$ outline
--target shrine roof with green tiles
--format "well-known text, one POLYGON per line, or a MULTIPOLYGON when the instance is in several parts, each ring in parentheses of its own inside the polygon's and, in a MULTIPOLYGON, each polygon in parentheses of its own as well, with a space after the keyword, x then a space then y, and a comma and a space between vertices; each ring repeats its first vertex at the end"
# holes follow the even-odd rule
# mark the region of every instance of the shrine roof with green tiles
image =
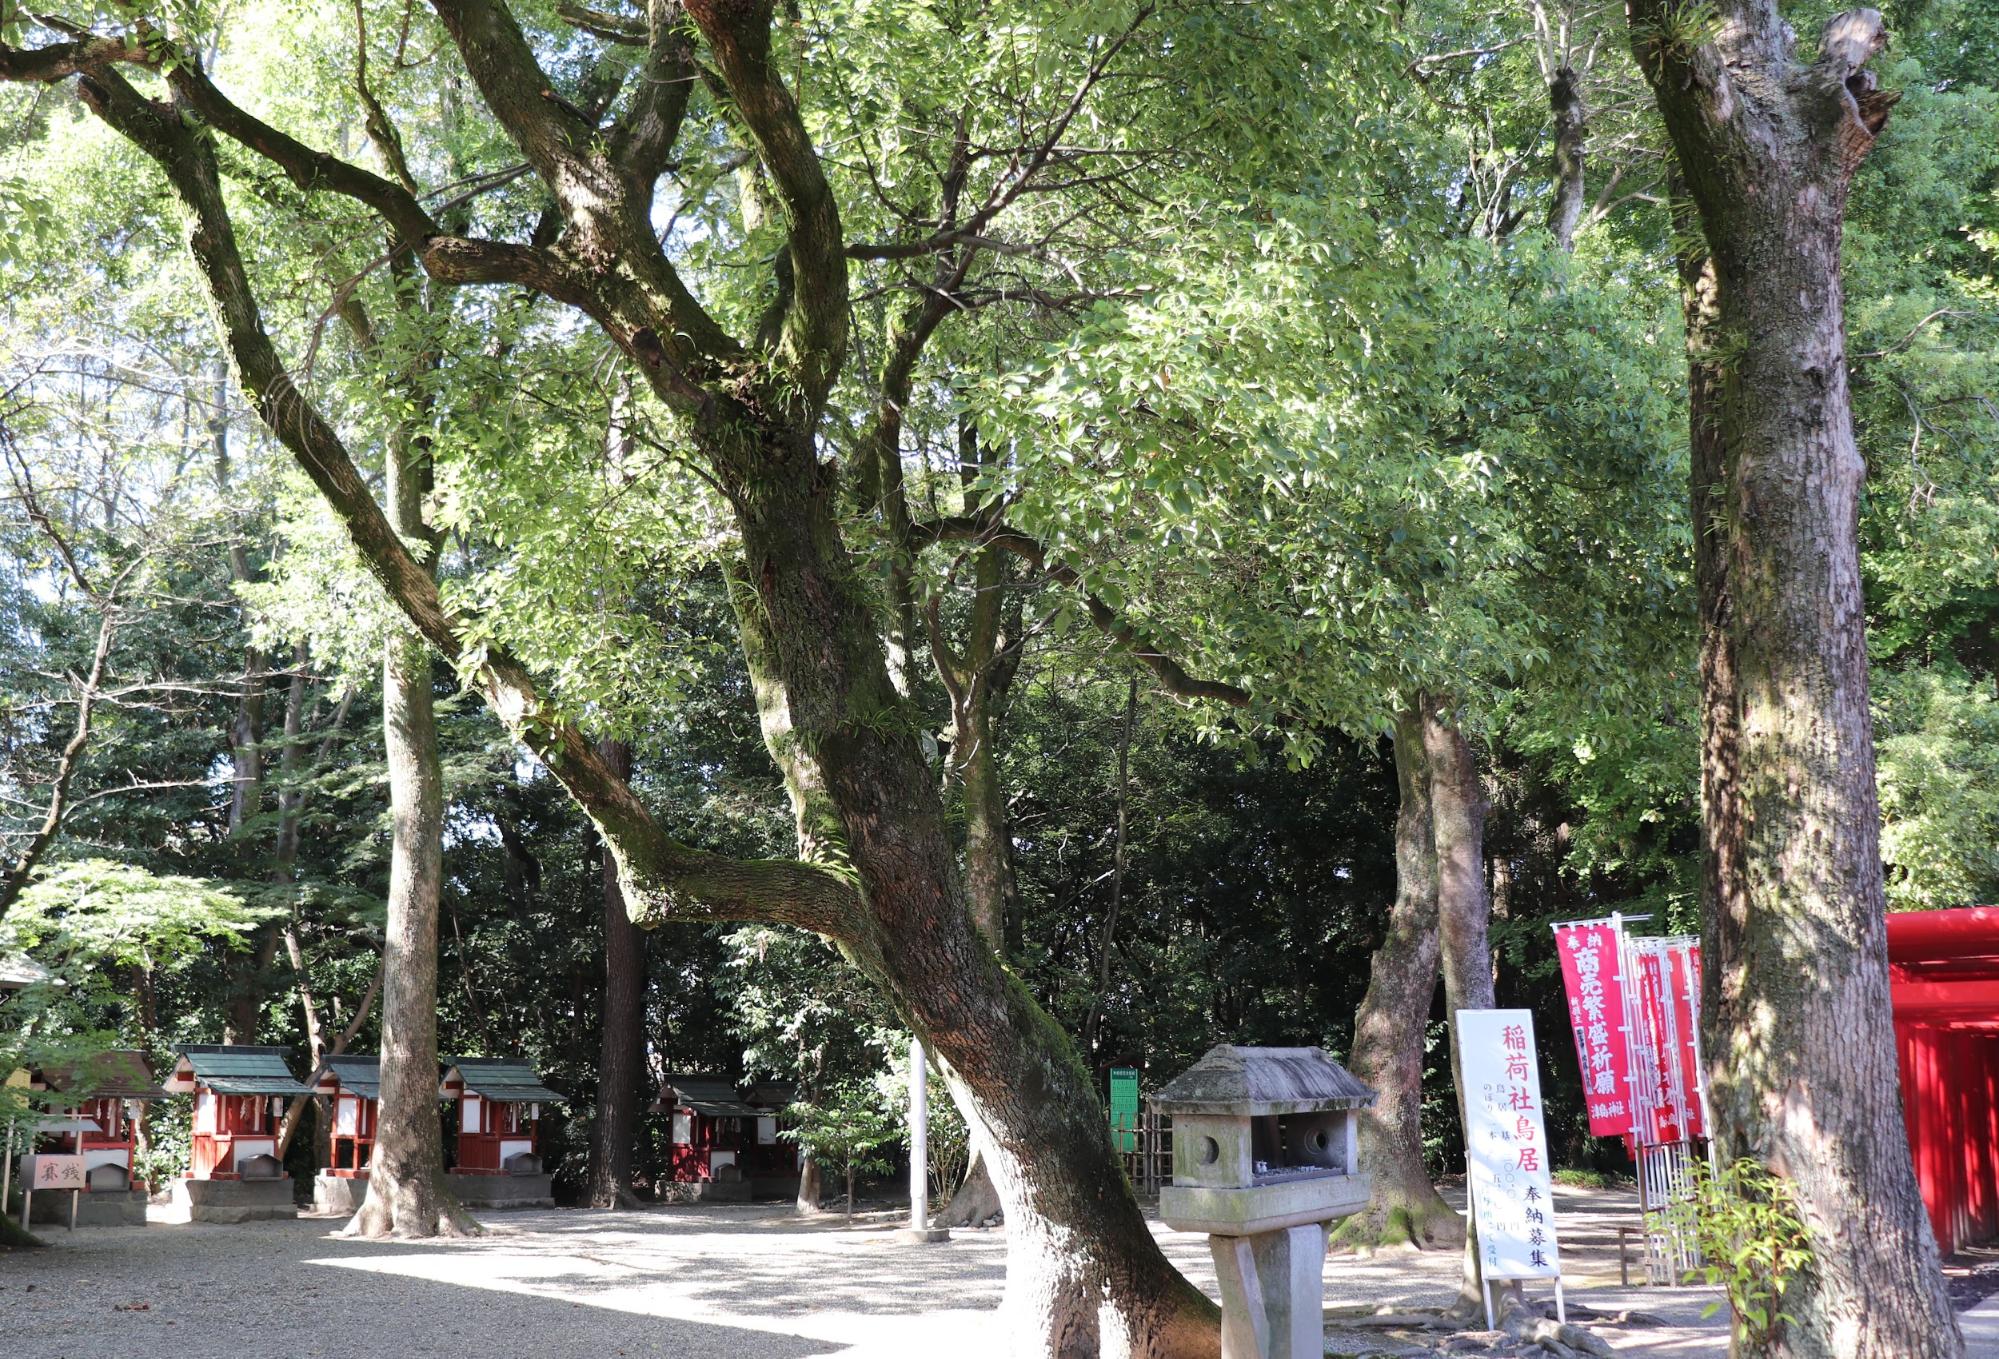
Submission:
POLYGON ((341 1054, 325 1058, 312 1078, 312 1084, 318 1087, 329 1073, 336 1080, 341 1091, 366 1099, 380 1099, 380 1057, 372 1055, 341 1054))
POLYGON ((565 1097, 542 1084, 540 1076, 531 1065, 519 1058, 493 1058, 448 1056, 443 1059, 447 1081, 451 1072, 457 1072, 467 1091, 497 1102, 565 1102, 565 1097))
POLYGON ((166 1086, 170 1093, 181 1093, 199 1083, 225 1095, 297 1095, 311 1092, 293 1076, 288 1064, 290 1048, 240 1045, 187 1045, 178 1051, 175 1073, 166 1086))

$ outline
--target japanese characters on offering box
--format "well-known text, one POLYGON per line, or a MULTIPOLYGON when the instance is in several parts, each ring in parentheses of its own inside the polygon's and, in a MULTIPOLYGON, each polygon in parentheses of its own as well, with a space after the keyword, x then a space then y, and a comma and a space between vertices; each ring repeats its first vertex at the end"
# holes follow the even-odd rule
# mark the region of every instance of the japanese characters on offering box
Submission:
POLYGON ((1552 1184, 1531 1013, 1526 1010, 1459 1010, 1456 1015, 1468 1102, 1466 1136, 1471 1196, 1485 1276, 1490 1279, 1552 1277, 1561 1273, 1552 1199, 1552 1184))
POLYGON ((83 1190, 86 1184, 84 1158, 79 1155, 58 1155, 42 1154, 34 1157, 32 1163, 32 1178, 28 1187, 36 1191, 59 1190, 83 1190))
POLYGON ((1617 1136, 1631 1132, 1633 1120, 1630 1097, 1628 1044, 1625 1033, 1625 1008, 1619 930, 1609 921, 1555 926, 1558 956, 1561 962, 1592 1136, 1617 1136))

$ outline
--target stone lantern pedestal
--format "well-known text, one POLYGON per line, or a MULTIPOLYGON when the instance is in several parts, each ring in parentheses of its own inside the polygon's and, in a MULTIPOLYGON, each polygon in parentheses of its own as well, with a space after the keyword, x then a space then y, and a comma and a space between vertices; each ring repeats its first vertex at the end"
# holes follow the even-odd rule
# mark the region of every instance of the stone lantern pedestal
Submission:
POLYGON ((1153 1106, 1173 1119, 1174 1182, 1160 1191, 1160 1218, 1177 1230, 1207 1233, 1223 1295, 1222 1359, 1319 1359, 1323 1352, 1323 1280, 1327 1224, 1363 1209, 1369 1196, 1369 1178, 1358 1169, 1356 1110, 1371 1105, 1376 1095, 1318 1048, 1251 1048, 1218 1045, 1153 1097, 1153 1106))

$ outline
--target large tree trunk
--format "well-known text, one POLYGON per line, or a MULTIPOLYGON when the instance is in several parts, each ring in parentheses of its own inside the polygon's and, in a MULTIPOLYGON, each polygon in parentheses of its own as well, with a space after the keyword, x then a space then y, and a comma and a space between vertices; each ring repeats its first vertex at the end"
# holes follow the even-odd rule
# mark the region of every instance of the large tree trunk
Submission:
MULTIPOLYGON (((1424 705, 1423 742, 1431 776, 1431 810, 1436 851, 1440 955, 1449 1024, 1453 1079, 1462 1127, 1468 1104, 1456 1014, 1458 1010, 1494 1008, 1495 998, 1489 935, 1490 909, 1484 871, 1483 835, 1488 802, 1473 749, 1444 705, 1433 702, 1424 705)), ((1468 1308, 1481 1306, 1476 1217, 1468 1217, 1459 1305, 1468 1308)))
MULTIPOLYGON (((113 72, 98 67, 78 88, 88 105, 160 163, 194 226, 186 236, 247 394, 337 513, 350 539, 423 637, 464 668, 513 735, 536 754, 596 823, 617 857, 629 910, 646 921, 751 919, 800 925, 839 941, 940 1061, 992 1170, 1013 1231, 1005 1306, 1018 1356, 1135 1354, 1160 1359, 1218 1354, 1218 1311, 1160 1253, 1122 1176, 1099 1103, 1072 1046, 974 928, 938 794, 917 738, 922 726, 891 685, 868 590, 838 533, 835 470, 817 457, 818 405, 841 366, 848 315, 839 218, 796 111, 769 63, 768 7, 704 3, 685 8, 702 28, 785 193, 793 299, 770 345, 778 359, 764 378, 747 356, 713 386, 689 391, 690 346, 721 346, 712 321, 688 311, 672 275, 653 291, 592 275, 582 294, 622 347, 654 376, 654 391, 679 408, 731 504, 742 538, 731 589, 767 740, 794 801, 800 858, 750 861, 701 852, 677 841, 541 696, 531 672, 500 645, 471 650, 430 575, 380 512, 339 436, 287 373, 264 329, 227 214, 212 146, 172 109, 149 103, 113 72), (695 331, 665 323, 673 307, 695 331)), ((542 118, 542 105, 514 77, 533 62, 517 31, 478 5, 440 4, 492 105, 516 121, 542 118)), ((493 281, 489 263, 509 270, 529 257, 423 233, 434 277, 493 281)), ((644 212, 596 197, 584 230, 657 248, 644 212)), ((581 154, 565 139, 538 140, 536 152, 568 164, 581 154)), ((206 99, 197 72, 176 70, 177 91, 206 99)))
POLYGON ((1812 1238, 1813 1257, 1778 1304, 1791 1319, 1758 1343, 1738 1329, 1733 1352, 1810 1359, 1922 1359, 1963 1353, 1905 1142, 1889 1006, 1882 871, 1857 532, 1863 465, 1855 444, 1847 383, 1840 256, 1848 184, 1895 102, 1863 67, 1886 41, 1878 12, 1857 9, 1830 21, 1813 65, 1796 59, 1791 32, 1775 9, 1726 4, 1711 43, 1662 42, 1663 15, 1649 3, 1632 7, 1633 47, 1658 99, 1681 166, 1681 270, 1687 304, 1696 557, 1701 623, 1704 1019, 1716 1140, 1723 1160, 1753 1156, 1791 1187, 1812 1238))
MULTIPOLYGON (((345 1231, 360 1236, 428 1237, 477 1230, 445 1188, 441 1121, 437 1109, 437 968, 444 795, 433 700, 433 654, 416 630, 398 626, 384 642, 384 729, 391 802, 392 856, 383 959, 384 971, 379 1122, 370 1162, 368 1195, 345 1231)), ((431 483, 428 443, 404 422, 387 439, 387 502, 396 532, 431 547, 425 569, 435 572, 437 538, 424 520, 423 501, 431 483)), ((411 367, 431 367, 429 356, 418 355, 411 367)))
POLYGON ((902 710, 861 583, 837 536, 830 486, 818 469, 809 432, 781 434, 748 428, 711 432, 711 460, 743 481, 735 496, 745 562, 732 593, 772 752, 787 778, 805 854, 846 855, 858 875, 868 909, 853 937, 842 941, 858 965, 884 987, 911 1028, 940 1061, 999 1192, 1011 1233, 1005 1311, 1016 1356, 1108 1354, 1213 1355, 1220 1347, 1215 1308, 1159 1253, 1122 1175, 1093 1086, 1072 1045, 1000 962, 973 922, 939 802, 910 720, 886 720, 902 710))
POLYGON ((1381 1246, 1457 1248, 1464 1240, 1464 1219, 1440 1197, 1425 1167, 1421 1121, 1425 1042, 1439 970, 1437 850, 1431 809, 1430 766, 1424 746, 1424 723, 1420 708, 1399 714, 1392 737, 1400 799, 1396 828, 1397 889, 1381 945, 1372 957, 1368 989, 1357 1012, 1349 1068, 1378 1093, 1375 1105, 1362 1113, 1359 1154, 1373 1181, 1367 1209, 1341 1222, 1333 1235, 1334 1246, 1365 1251, 1381 1246))
MULTIPOLYGON (((641 1078, 643 1073, 646 948, 644 933, 629 917, 618 881, 615 858, 607 849, 603 855, 603 914, 606 981, 602 1009, 596 1108, 592 1129, 586 1201, 593 1208, 637 1207, 638 1201, 632 1187, 633 1162, 641 1105, 641 1078)), ((624 743, 606 740, 598 747, 608 766, 622 778, 629 778, 632 753, 624 743)))
POLYGON ((384 712, 392 813, 392 862, 384 952, 385 981, 382 1025, 379 1123, 371 1158, 367 1197, 345 1231, 353 1235, 413 1237, 456 1234, 466 1223, 445 1187, 441 1125, 437 1110, 436 972, 443 794, 432 699, 432 656, 422 639, 400 628, 385 645, 384 712))

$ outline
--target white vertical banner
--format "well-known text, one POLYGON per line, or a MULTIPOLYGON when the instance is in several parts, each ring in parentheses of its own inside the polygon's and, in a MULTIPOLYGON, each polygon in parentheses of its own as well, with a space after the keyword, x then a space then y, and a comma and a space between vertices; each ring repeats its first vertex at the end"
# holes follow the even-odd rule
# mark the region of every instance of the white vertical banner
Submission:
POLYGON ((1465 1130, 1468 1176, 1483 1275, 1486 1280, 1555 1278, 1559 1305, 1561 1269, 1532 1015, 1528 1010, 1458 1010, 1456 1016, 1467 1102, 1465 1130))

